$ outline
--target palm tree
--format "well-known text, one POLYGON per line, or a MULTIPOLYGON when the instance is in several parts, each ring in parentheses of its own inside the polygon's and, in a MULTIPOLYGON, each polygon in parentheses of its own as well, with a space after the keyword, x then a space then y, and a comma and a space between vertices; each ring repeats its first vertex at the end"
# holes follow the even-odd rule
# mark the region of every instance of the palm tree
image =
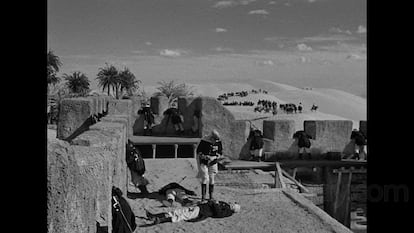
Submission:
POLYGON ((104 68, 100 68, 96 79, 98 79, 98 85, 101 87, 103 92, 106 88, 108 92, 108 97, 110 94, 110 90, 112 86, 113 91, 118 81, 118 70, 112 65, 108 65, 106 62, 106 67, 104 68))
POLYGON ((77 72, 73 72, 73 74, 69 75, 65 74, 63 75, 64 79, 68 82, 66 84, 72 93, 82 96, 86 95, 89 91, 90 90, 89 87, 90 83, 88 79, 85 74, 84 74, 79 71, 75 71, 77 72))
POLYGON ((170 105, 178 99, 178 97, 183 96, 192 96, 195 94, 194 93, 191 89, 191 87, 187 86, 185 83, 177 84, 173 80, 168 82, 166 81, 156 82, 161 86, 157 87, 158 92, 154 93, 155 96, 165 96, 168 98, 169 104, 170 105))
POLYGON ((47 54, 47 84, 52 84, 54 85, 60 81, 60 80, 56 75, 56 74, 59 70, 59 69, 62 64, 58 56, 54 55, 53 51, 49 51, 47 54))
POLYGON ((134 74, 127 68, 125 67, 119 74, 119 83, 117 84, 119 88, 121 93, 125 92, 126 90, 127 96, 132 96, 135 91, 139 88, 139 84, 142 82, 140 80, 136 80, 136 78, 134 74))

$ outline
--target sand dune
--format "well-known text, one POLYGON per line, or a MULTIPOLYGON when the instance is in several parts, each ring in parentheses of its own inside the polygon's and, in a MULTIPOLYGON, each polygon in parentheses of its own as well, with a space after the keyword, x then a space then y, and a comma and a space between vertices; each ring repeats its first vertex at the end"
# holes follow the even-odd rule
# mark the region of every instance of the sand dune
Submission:
MULTIPOLYGON (((258 90, 267 90, 268 94, 259 93, 257 94, 250 94, 246 97, 233 97, 229 98, 228 102, 235 101, 251 101, 255 103, 260 99, 264 99, 277 102, 278 104, 283 103, 291 103, 298 104, 300 101, 304 107, 304 114, 286 115, 280 114, 273 118, 278 119, 294 119, 298 127, 302 129, 304 120, 353 120, 355 129, 359 127, 359 120, 367 120, 367 103, 366 99, 343 91, 330 88, 317 88, 305 89, 302 87, 296 87, 268 80, 254 79, 241 81, 235 82, 228 80, 213 81, 209 80, 195 81, 192 83, 185 83, 191 87, 196 96, 209 96, 215 98, 224 93, 230 92, 258 90), (310 113, 310 107, 314 104, 319 106, 318 112, 310 113)), ((253 107, 243 107, 227 106, 235 115, 236 119, 249 119, 262 116, 261 114, 253 112, 253 107)), ((143 87, 147 96, 151 96, 156 90, 157 85, 147 85, 143 87)))
MULTIPOLYGON (((267 80, 252 80, 245 83, 231 83, 209 84, 203 84, 193 85, 196 90, 196 94, 204 95, 214 97, 227 92, 245 91, 264 89, 268 91, 268 94, 258 93, 260 94, 250 94, 245 97, 230 97, 227 102, 238 101, 251 101, 255 103, 260 99, 264 99, 281 103, 291 103, 298 104, 300 101, 304 107, 304 113, 291 115, 280 114, 272 118, 277 119, 293 119, 297 124, 298 128, 303 128, 303 120, 352 120, 355 128, 359 128, 359 120, 367 120, 366 99, 343 91, 333 89, 321 88, 314 88, 308 90, 267 80), (310 112, 310 107, 314 104, 319 106, 318 112, 310 112)), ((267 115, 252 112, 254 107, 240 106, 227 106, 228 109, 232 111, 237 119, 249 119, 267 115)), ((273 114, 267 114, 269 117, 273 114)))

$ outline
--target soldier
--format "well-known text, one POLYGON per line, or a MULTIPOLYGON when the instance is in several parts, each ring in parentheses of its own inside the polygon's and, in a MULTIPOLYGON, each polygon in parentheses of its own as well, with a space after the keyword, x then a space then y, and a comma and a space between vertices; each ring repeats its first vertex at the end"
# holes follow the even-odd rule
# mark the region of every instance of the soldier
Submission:
POLYGON ((139 111, 138 109, 138 114, 143 115, 144 115, 144 134, 147 135, 151 135, 152 133, 152 126, 154 123, 154 116, 149 104, 145 104, 139 111))
POLYGON ((201 183, 202 201, 204 201, 206 196, 207 184, 208 182, 209 186, 209 195, 210 199, 213 199, 214 185, 215 181, 214 180, 215 176, 218 172, 218 167, 217 162, 219 158, 222 154, 222 144, 220 140, 219 133, 214 129, 209 135, 201 139, 196 151, 197 153, 197 162, 199 171, 197 177, 201 179, 201 183))
POLYGON ((295 134, 293 136, 294 139, 297 139, 297 141, 299 149, 298 151, 299 155, 299 159, 304 159, 303 154, 306 153, 310 159, 311 157, 310 149, 311 145, 310 139, 312 139, 312 137, 302 130, 295 132, 295 134))

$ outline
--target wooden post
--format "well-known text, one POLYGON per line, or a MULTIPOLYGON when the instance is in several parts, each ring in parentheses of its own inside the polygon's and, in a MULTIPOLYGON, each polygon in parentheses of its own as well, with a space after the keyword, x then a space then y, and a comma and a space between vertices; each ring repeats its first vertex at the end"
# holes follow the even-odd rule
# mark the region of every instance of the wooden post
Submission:
POLYGON ((296 166, 293 170, 293 175, 291 176, 295 179, 297 171, 297 170, 296 166))
POLYGON ((333 201, 334 202, 333 207, 333 213, 335 217, 337 213, 337 210, 339 199, 340 188, 342 179, 342 171, 339 171, 337 179, 335 194, 335 197, 333 201))
POLYGON ((335 200, 335 175, 332 168, 327 166, 328 167, 323 167, 323 171, 325 182, 323 193, 324 197, 324 209, 329 215, 333 217, 334 216, 333 211, 333 203, 335 200))
POLYGON ((197 144, 193 144, 193 152, 194 158, 197 158, 197 144))
POLYGON ((174 144, 174 154, 175 158, 178 158, 178 144, 174 144))
POLYGON ((156 144, 152 144, 153 160, 154 158, 155 160, 156 152, 156 144))
POLYGON ((298 186, 302 193, 306 193, 310 194, 311 192, 304 186, 299 182, 298 181, 293 178, 295 177, 290 176, 286 171, 282 170, 282 174, 284 175, 291 180, 298 186))
POLYGON ((351 168, 348 176, 348 180, 346 188, 345 208, 344 213, 344 219, 343 224, 348 227, 350 227, 350 215, 351 197, 351 192, 352 174, 353 168, 351 168))

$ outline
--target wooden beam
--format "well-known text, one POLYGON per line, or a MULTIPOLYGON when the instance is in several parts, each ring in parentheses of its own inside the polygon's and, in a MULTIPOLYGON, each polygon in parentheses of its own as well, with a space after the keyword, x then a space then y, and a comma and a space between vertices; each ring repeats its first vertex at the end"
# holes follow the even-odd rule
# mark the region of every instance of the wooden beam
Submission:
POLYGON ((284 188, 282 189, 286 188, 286 185, 283 180, 282 169, 281 170, 280 165, 277 161, 275 164, 275 188, 284 188))
POLYGON ((293 177, 289 175, 286 171, 282 169, 282 171, 283 175, 284 175, 291 180, 300 188, 301 192, 307 193, 311 193, 310 191, 293 177))

